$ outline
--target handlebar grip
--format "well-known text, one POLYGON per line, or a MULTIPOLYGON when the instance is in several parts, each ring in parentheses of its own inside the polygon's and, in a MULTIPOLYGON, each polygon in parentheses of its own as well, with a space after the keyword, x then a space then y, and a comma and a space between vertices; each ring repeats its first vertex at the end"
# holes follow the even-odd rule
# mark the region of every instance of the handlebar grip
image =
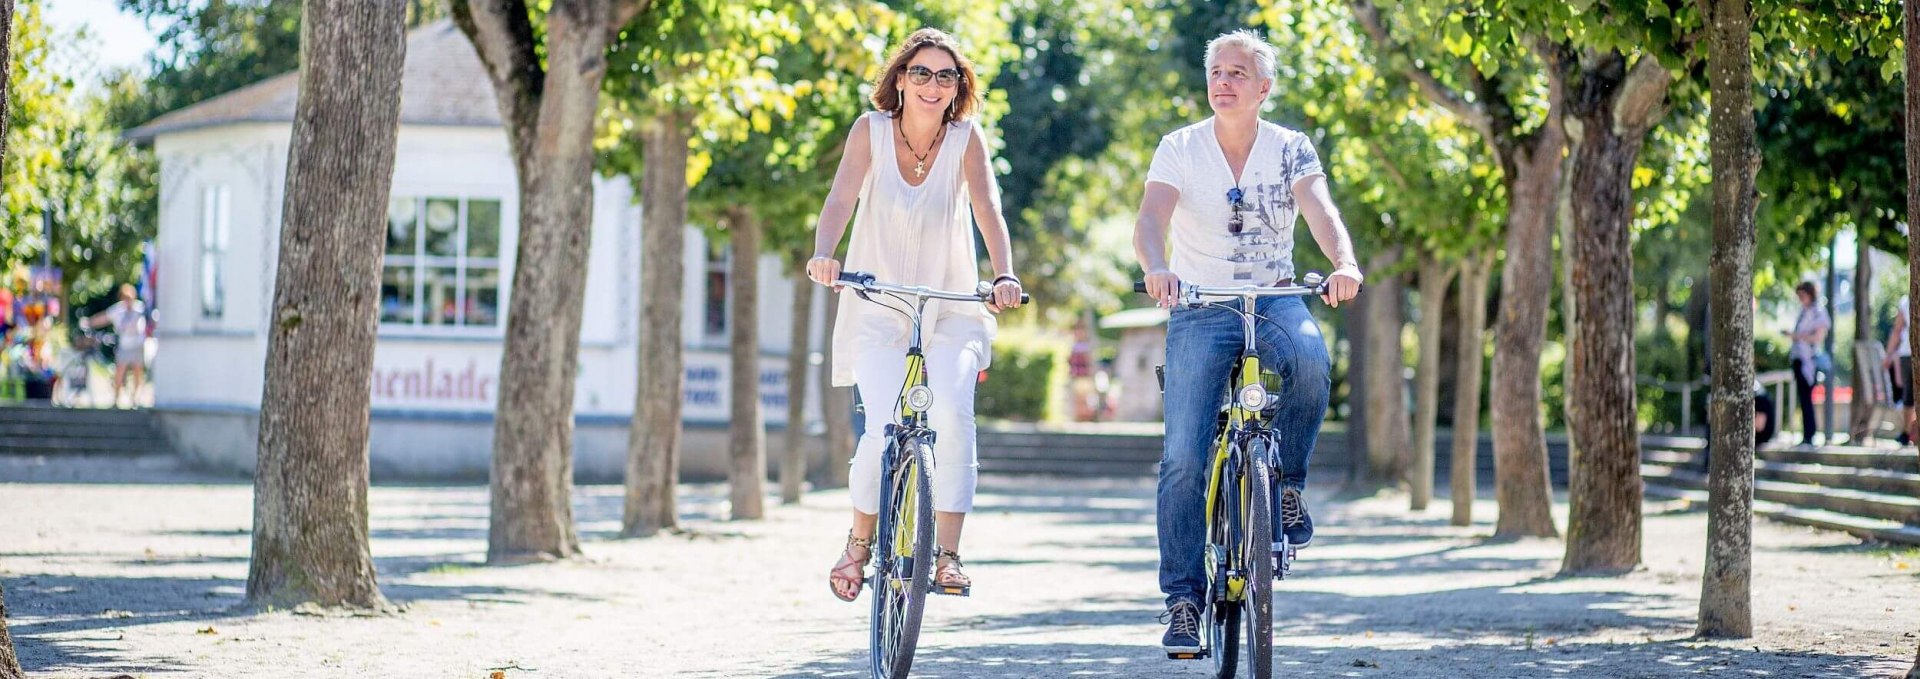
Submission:
POLYGON ((1031 303, 1031 296, 1026 293, 1022 293, 1020 297, 1020 302, 1023 306, 1031 303))
POLYGON ((1133 288, 1134 292, 1144 294, 1148 292, 1146 282, 1142 281, 1135 281, 1133 284, 1133 288))

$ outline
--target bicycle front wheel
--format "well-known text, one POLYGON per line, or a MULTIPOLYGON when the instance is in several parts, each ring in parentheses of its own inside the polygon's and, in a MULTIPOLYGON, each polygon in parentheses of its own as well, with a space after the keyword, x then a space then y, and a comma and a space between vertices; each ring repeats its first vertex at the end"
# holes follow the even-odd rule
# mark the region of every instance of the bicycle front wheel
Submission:
POLYGON ((1244 451, 1249 462, 1246 495, 1247 526, 1242 545, 1244 561, 1248 570, 1247 595, 1245 602, 1248 639, 1247 646, 1250 676, 1254 679, 1270 679, 1272 672, 1272 643, 1273 639, 1272 592, 1275 581, 1273 551, 1274 535, 1272 511, 1273 479, 1270 462, 1271 448, 1267 441, 1254 439, 1244 451))
POLYGON ((929 473, 929 450, 921 440, 908 439, 894 452, 894 459, 902 460, 889 477, 891 503, 882 509, 890 520, 883 520, 875 547, 883 565, 874 573, 871 645, 871 668, 874 679, 905 679, 912 663, 930 584, 934 533, 929 473))

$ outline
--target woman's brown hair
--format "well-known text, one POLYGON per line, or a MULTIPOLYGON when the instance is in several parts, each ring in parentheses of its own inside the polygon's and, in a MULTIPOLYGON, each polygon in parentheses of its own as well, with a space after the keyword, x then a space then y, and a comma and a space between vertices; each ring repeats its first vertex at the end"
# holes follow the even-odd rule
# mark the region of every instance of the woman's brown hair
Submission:
POLYGON ((973 63, 962 54, 954 37, 943 31, 931 28, 923 28, 912 33, 893 55, 880 75, 871 99, 876 108, 897 119, 901 116, 903 107, 900 81, 914 56, 924 49, 935 48, 944 50, 952 57, 962 77, 957 81, 955 98, 944 114, 943 122, 969 119, 981 105, 973 63))

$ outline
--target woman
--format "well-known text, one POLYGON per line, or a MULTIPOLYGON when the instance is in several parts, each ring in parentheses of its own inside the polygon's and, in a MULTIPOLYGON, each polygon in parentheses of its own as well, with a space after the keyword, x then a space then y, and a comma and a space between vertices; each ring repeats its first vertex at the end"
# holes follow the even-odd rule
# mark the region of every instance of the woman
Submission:
MULTIPOLYGON (((995 323, 988 313, 1018 306, 1022 287, 1013 270, 1009 239, 982 130, 971 118, 980 106, 979 81, 953 37, 937 29, 920 29, 899 47, 880 75, 872 100, 876 110, 863 115, 852 127, 833 184, 818 218, 815 255, 806 266, 811 280, 833 286, 843 267, 833 256, 852 214, 855 220, 846 268, 871 273, 882 281, 957 290, 974 290, 979 276, 969 219, 977 224, 995 273, 991 303, 984 305, 933 301, 928 307, 922 332, 927 369, 935 400, 928 417, 940 437, 932 472, 937 547, 934 579, 942 586, 970 587, 958 552, 962 525, 972 503, 977 473, 973 400, 978 373, 989 365, 995 323)), ((905 353, 912 327, 901 315, 859 300, 842 298, 833 339, 833 386, 855 386, 864 404, 893 403, 905 378, 905 353)), ((877 515, 887 408, 871 409, 852 461, 849 484, 854 508, 853 524, 842 554, 830 572, 830 585, 837 598, 852 602, 860 593, 877 515)))
POLYGON ((1817 357, 1822 352, 1821 347, 1831 327, 1830 319, 1824 310, 1817 305, 1818 289, 1812 281, 1805 281, 1796 286, 1796 293, 1802 306, 1793 329, 1786 333, 1792 338, 1791 365, 1796 385, 1797 399, 1802 415, 1803 424, 1802 445, 1812 446, 1818 429, 1813 399, 1813 387, 1817 377, 1817 357))

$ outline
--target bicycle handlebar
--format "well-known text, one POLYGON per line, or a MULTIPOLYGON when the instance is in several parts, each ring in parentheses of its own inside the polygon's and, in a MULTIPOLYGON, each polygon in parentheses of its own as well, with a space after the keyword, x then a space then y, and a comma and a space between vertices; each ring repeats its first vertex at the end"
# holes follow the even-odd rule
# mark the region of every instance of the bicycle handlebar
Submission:
MULTIPOLYGON (((1327 282, 1319 273, 1309 273, 1302 277, 1305 285, 1266 286, 1200 286, 1181 281, 1178 296, 1191 302, 1197 302, 1199 297, 1287 297, 1324 295, 1327 291, 1327 282)), ((1133 287, 1135 293, 1148 293, 1145 281, 1135 281, 1133 287)))
MULTIPOLYGON (((986 303, 992 301, 992 292, 990 284, 984 283, 974 292, 959 292, 939 290, 925 286, 905 286, 879 282, 874 275, 856 271, 843 271, 839 276, 838 281, 857 290, 894 293, 922 297, 958 301, 986 303)), ((1022 305, 1030 303, 1030 295, 1023 292, 1019 298, 1022 305)))

